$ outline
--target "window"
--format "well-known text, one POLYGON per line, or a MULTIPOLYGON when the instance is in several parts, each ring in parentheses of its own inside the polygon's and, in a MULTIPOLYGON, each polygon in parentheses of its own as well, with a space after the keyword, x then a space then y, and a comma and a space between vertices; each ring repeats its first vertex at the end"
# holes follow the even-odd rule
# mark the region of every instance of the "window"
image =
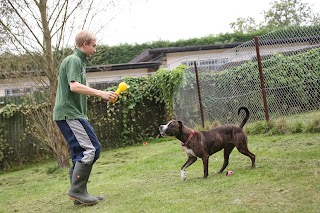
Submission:
MULTIPOLYGON (((213 59, 201 59, 195 60, 198 68, 199 67, 206 68, 212 70, 218 70, 218 68, 224 64, 228 63, 229 61, 229 59, 227 58, 215 58, 213 59)), ((186 61, 182 63, 186 65, 193 68, 194 65, 194 61, 186 61)))
POLYGON ((31 93, 31 88, 16 88, 14 89, 5 89, 5 96, 17 96, 26 94, 31 93))

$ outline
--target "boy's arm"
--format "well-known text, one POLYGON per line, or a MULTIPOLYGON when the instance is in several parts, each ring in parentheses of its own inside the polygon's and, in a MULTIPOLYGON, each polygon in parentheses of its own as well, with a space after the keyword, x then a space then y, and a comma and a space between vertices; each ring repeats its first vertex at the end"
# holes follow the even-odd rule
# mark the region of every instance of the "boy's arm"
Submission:
POLYGON ((104 91, 95 89, 82 84, 78 82, 70 82, 69 86, 71 91, 76 93, 85 95, 92 96, 100 97, 106 100, 110 101, 117 98, 117 94, 115 92, 111 91, 104 91))

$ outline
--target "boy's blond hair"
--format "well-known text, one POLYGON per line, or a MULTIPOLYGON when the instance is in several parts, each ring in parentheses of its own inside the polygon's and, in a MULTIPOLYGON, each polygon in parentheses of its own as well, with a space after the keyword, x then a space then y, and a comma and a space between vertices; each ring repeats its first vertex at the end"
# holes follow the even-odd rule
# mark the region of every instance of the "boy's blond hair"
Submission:
POLYGON ((84 30, 81 31, 76 34, 75 40, 76 46, 77 48, 82 47, 85 42, 89 44, 91 44, 92 41, 96 40, 96 39, 95 35, 94 35, 88 31, 84 30))

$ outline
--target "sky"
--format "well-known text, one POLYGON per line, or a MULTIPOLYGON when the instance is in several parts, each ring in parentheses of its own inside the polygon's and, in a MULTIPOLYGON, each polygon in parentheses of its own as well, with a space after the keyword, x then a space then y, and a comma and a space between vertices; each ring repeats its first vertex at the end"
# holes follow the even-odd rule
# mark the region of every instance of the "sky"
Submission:
MULTIPOLYGON (((271 8, 270 4, 273 0, 205 0, 134 0, 132 5, 125 0, 117 6, 117 10, 113 19, 107 25, 97 36, 100 37, 99 42, 105 45, 117 45, 126 43, 131 44, 138 44, 162 40, 174 42, 175 41, 188 39, 205 37, 211 35, 216 35, 221 33, 232 32, 229 24, 239 18, 253 17, 257 24, 263 20, 262 11, 271 8)), ((310 3, 315 13, 320 11, 320 0, 304 0, 303 2, 310 3)))

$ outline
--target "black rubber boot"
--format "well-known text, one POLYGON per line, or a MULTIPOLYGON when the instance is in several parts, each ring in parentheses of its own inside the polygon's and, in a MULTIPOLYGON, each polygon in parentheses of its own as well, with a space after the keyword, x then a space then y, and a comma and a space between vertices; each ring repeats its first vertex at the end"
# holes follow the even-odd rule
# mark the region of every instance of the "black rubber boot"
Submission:
MULTIPOLYGON (((73 169, 70 169, 69 171, 70 185, 72 183, 73 169)), ((104 199, 104 197, 102 196, 93 196, 95 197, 99 200, 97 201, 100 201, 104 199)), ((82 203, 78 202, 80 201, 74 200, 74 205, 82 205, 82 203)), ((85 192, 88 196, 87 187, 87 185, 86 188, 85 192)))
POLYGON ((71 187, 68 193, 70 199, 73 200, 77 201, 83 205, 93 205, 97 203, 98 201, 99 200, 95 197, 88 195, 86 188, 87 188, 87 183, 92 169, 92 165, 87 165, 80 162, 76 162, 72 176, 71 183, 71 187))

